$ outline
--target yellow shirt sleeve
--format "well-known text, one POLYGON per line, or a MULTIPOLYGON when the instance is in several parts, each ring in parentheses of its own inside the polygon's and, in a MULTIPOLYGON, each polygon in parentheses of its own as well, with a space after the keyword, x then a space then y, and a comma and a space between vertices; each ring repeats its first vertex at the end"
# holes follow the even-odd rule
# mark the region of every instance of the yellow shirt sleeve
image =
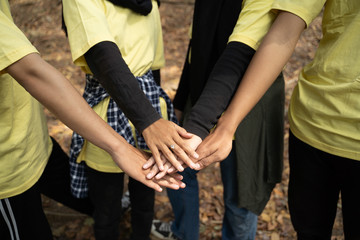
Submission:
MULTIPOLYGON (((83 56, 91 47, 100 42, 107 41, 115 42, 115 41, 111 34, 105 14, 105 5, 101 1, 93 0, 88 0, 84 1, 80 0, 64 0, 63 5, 64 19, 66 24, 69 42, 71 50, 72 58, 75 64, 86 69, 85 72, 91 73, 83 56)), ((119 28, 124 27, 119 24, 119 28)))
POLYGON ((141 76, 151 69, 158 69, 164 65, 163 44, 160 16, 156 2, 154 0, 152 10, 149 14, 145 16, 135 13, 129 9, 116 6, 109 1, 105 0, 63 0, 63 6, 64 18, 67 28, 69 41, 73 60, 76 65, 81 67, 87 73, 91 73, 83 55, 93 46, 102 41, 109 41, 113 42, 118 46, 124 60, 127 64, 131 71, 136 76, 141 76))
POLYGON ((272 7, 273 10, 278 11, 278 10, 290 12, 296 15, 304 20, 306 24, 306 26, 308 26, 320 12, 324 6, 326 0, 274 0, 272 7))
POLYGON ((251 47, 256 50, 259 46, 263 38, 271 26, 271 25, 275 19, 276 14, 270 10, 274 0, 247 0, 243 2, 243 7, 233 32, 229 38, 229 42, 234 41, 241 42, 251 47))
POLYGON ((0 42, 0 74, 5 73, 5 68, 17 61, 23 57, 31 53, 37 53, 36 49, 30 42, 18 27, 13 22, 9 11, 6 11, 0 8, 0 31, 1 35, 0 42))

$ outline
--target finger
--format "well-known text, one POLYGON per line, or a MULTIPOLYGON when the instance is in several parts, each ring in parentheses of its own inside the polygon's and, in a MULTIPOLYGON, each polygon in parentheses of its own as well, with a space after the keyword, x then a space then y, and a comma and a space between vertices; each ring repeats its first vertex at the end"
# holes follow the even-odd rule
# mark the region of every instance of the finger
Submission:
POLYGON ((149 172, 148 174, 147 172, 146 178, 150 180, 151 179, 158 173, 163 171, 160 171, 157 165, 156 164, 154 165, 153 166, 149 172))
POLYGON ((174 174, 164 176, 165 179, 169 179, 169 181, 175 184, 179 185, 180 188, 185 188, 186 186, 187 185, 180 180, 176 178, 179 178, 174 176, 178 175, 182 176, 180 174, 176 173, 174 174))
POLYGON ((188 132, 183 128, 175 124, 174 125, 176 130, 181 137, 187 138, 191 138, 193 135, 193 134, 188 132))
POLYGON ((213 162, 213 157, 210 156, 202 159, 198 162, 199 166, 200 167, 194 170, 198 170, 198 171, 202 169, 203 169, 209 165, 213 162))
MULTIPOLYGON (((168 176, 164 176, 164 178, 157 180, 156 179, 156 184, 157 183, 162 186, 168 188, 172 189, 177 190, 180 188, 180 184, 177 184, 172 182, 165 178, 168 176)), ((155 179, 153 180, 154 182, 155 180, 155 179)))
POLYGON ((199 168, 198 164, 194 163, 183 150, 179 147, 175 146, 173 149, 173 152, 177 155, 179 159, 183 161, 187 166, 193 169, 197 168, 198 166, 199 168))
POLYGON ((141 181, 143 184, 153 189, 158 192, 162 192, 163 190, 159 183, 153 182, 155 181, 145 180, 145 179, 141 181))
MULTIPOLYGON (((177 154, 180 158, 180 154, 182 151, 184 155, 185 153, 187 159, 189 159, 188 155, 196 159, 200 158, 199 157, 198 153, 180 137, 175 135, 174 140, 178 146, 177 148, 175 144, 175 148, 179 151, 179 155, 177 154)), ((183 160, 184 156, 181 159, 183 160)))
POLYGON ((169 187, 176 190, 180 188, 182 188, 186 187, 185 183, 181 182, 183 181, 178 180, 175 178, 169 175, 165 175, 162 179, 157 180, 157 183, 162 186, 167 187, 169 187))
POLYGON ((199 162, 198 160, 199 168, 197 169, 194 170, 200 170, 206 167, 215 162, 218 162, 220 158, 219 154, 217 153, 219 152, 216 152, 212 154, 211 155, 201 159, 199 162))
POLYGON ((199 158, 203 159, 213 154, 217 151, 218 148, 217 147, 212 145, 213 144, 206 144, 205 140, 199 145, 197 149, 197 153, 199 154, 199 158))
POLYGON ((173 173, 171 174, 167 174, 169 175, 180 181, 184 180, 183 179, 183 176, 181 174, 177 173, 173 173))
POLYGON ((164 165, 165 170, 158 173, 157 174, 155 177, 156 179, 160 179, 161 178, 167 174, 169 169, 173 167, 170 162, 167 161, 164 165))
POLYGON ((155 177, 155 179, 160 179, 164 177, 167 173, 168 172, 162 171, 158 173, 157 173, 155 177))
POLYGON ((167 160, 179 171, 182 172, 184 169, 181 165, 177 160, 172 151, 170 151, 170 149, 165 145, 163 146, 166 146, 162 149, 162 153, 167 160))
POLYGON ((176 172, 176 170, 174 166, 173 166, 169 168, 167 172, 168 173, 170 174, 176 172))
POLYGON ((154 165, 155 164, 155 160, 154 157, 150 157, 143 166, 143 169, 148 169, 154 165))
MULTIPOLYGON (((172 166, 168 169, 167 173, 169 174, 173 173, 177 171, 175 167, 173 166, 172 166)), ((182 160, 178 160, 181 165, 182 165, 185 169, 186 165, 182 160)))
POLYGON ((149 147, 153 155, 153 157, 160 171, 163 171, 164 169, 163 163, 162 163, 159 151, 158 152, 158 148, 153 148, 155 149, 150 148, 150 145, 149 147))

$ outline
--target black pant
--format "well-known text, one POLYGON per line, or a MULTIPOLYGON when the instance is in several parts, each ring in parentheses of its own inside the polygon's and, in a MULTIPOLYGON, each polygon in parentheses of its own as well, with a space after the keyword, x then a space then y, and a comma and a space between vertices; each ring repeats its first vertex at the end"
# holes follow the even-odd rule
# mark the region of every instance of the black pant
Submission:
POLYGON ((47 165, 40 179, 36 184, 26 191, 18 195, 8 198, 0 200, 0 239, 3 240, 17 239, 17 235, 22 240, 52 240, 52 236, 50 227, 42 208, 41 193, 59 202, 80 212, 91 215, 93 211, 92 205, 89 199, 79 199, 75 198, 71 195, 70 188, 69 161, 68 156, 64 153, 59 145, 53 139, 53 149, 47 165))
MULTIPOLYGON (((119 226, 121 215, 121 201, 123 192, 124 180, 124 173, 106 173, 97 171, 87 166, 86 170, 89 186, 89 196, 95 208, 94 215, 94 226, 95 238, 98 240, 117 240, 119 237, 119 226)), ((131 238, 133 240, 149 240, 150 231, 154 213, 154 200, 155 194, 154 190, 131 178, 129 178, 128 188, 130 193, 131 209, 131 225, 132 229, 131 238)))
POLYGON ((336 215, 337 205, 339 198, 341 192, 344 232, 346 240, 360 240, 360 161, 353 160, 329 154, 312 147, 298 139, 290 132, 289 147, 290 174, 289 187, 289 208, 293 225, 297 233, 299 240, 330 240, 333 226, 336 215))
POLYGON ((38 180, 41 193, 50 198, 65 205, 66 206, 75 210, 81 213, 86 214, 90 216, 93 214, 94 209, 89 198, 85 198, 81 199, 73 197, 71 193, 70 186, 70 173, 69 158, 67 154, 62 150, 60 146, 56 141, 52 139, 53 145, 53 149, 46 167, 39 181, 38 180))
POLYGON ((52 240, 52 235, 50 227, 42 208, 41 195, 40 196, 39 184, 37 183, 25 192, 16 196, 0 200, 0 239, 3 240, 19 239, 24 240, 31 240, 35 239, 40 240, 52 240))

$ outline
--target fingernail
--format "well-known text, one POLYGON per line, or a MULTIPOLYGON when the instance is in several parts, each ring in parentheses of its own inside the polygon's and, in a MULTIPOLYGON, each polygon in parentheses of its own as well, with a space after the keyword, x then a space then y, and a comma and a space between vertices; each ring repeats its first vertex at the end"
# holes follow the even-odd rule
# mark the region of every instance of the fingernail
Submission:
POLYGON ((195 152, 193 155, 194 158, 199 158, 199 155, 195 152))
POLYGON ((162 171, 164 171, 164 166, 159 166, 159 170, 162 171))
POLYGON ((152 173, 148 173, 146 177, 149 179, 150 179, 154 176, 153 175, 152 173))
POLYGON ((184 169, 181 165, 178 170, 181 172, 185 170, 184 169))
POLYGON ((159 192, 162 192, 164 190, 160 187, 158 188, 159 192))
POLYGON ((196 169, 199 169, 200 168, 200 164, 198 163, 196 163, 195 166, 196 169))
POLYGON ((181 185, 181 188, 185 188, 186 186, 185 182, 184 184, 183 182, 181 185))

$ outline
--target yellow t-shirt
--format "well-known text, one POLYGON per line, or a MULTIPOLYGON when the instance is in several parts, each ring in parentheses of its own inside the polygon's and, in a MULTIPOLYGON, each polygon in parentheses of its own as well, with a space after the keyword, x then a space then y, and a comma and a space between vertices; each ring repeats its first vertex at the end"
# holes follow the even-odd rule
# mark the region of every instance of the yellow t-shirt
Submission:
POLYGON ((251 47, 255 50, 258 48, 263 38, 268 31, 276 17, 275 13, 271 11, 271 7, 274 1, 275 0, 247 0, 242 2, 242 10, 232 33, 229 38, 229 42, 234 41, 243 43, 251 47))
POLYGON ((275 0, 273 9, 291 12, 303 19, 307 25, 317 16, 325 5, 322 25, 323 35, 313 61, 304 68, 300 74, 298 84, 294 90, 291 100, 289 115, 290 127, 295 136, 310 145, 321 150, 335 155, 352 159, 360 160, 360 56, 360 0, 323 0, 319 1, 309 0, 275 0))
POLYGON ((5 71, 8 66, 25 56, 31 53, 36 53, 37 51, 31 44, 24 35, 15 25, 10 14, 9 6, 7 1, 0 1, 0 31, 1 35, 0 42, 0 199, 11 197, 22 193, 34 185, 40 177, 45 167, 52 148, 51 141, 47 132, 46 120, 44 115, 42 106, 20 85, 5 71))
POLYGON ((153 0, 153 7, 151 12, 145 16, 135 13, 129 9, 116 6, 109 1, 105 0, 63 0, 63 5, 64 17, 67 28, 70 46, 74 63, 79 66, 87 73, 92 73, 87 65, 83 55, 93 46, 98 43, 104 41, 110 41, 115 43, 119 47, 121 54, 134 76, 141 76, 151 69, 159 69, 164 65, 163 46, 161 23, 157 3, 153 0))
MULTIPOLYGON (((115 43, 119 48, 123 58, 129 67, 134 76, 142 76, 151 69, 158 69, 164 65, 163 43, 160 17, 156 1, 153 1, 153 7, 151 12, 146 16, 141 15, 134 12, 129 9, 116 6, 106 0, 63 0, 64 14, 73 61, 76 65, 81 67, 87 74, 91 72, 85 60, 84 55, 91 47, 100 42, 105 41, 110 41, 115 43)), ((99 171, 106 172, 123 172, 113 161, 108 153, 89 142, 85 140, 82 150, 77 158, 77 162, 85 161, 88 166, 99 171)), ((108 97, 92 108, 103 119, 107 121, 106 113, 109 102, 108 97)), ((160 98, 161 109, 166 109, 166 103, 160 98)))

